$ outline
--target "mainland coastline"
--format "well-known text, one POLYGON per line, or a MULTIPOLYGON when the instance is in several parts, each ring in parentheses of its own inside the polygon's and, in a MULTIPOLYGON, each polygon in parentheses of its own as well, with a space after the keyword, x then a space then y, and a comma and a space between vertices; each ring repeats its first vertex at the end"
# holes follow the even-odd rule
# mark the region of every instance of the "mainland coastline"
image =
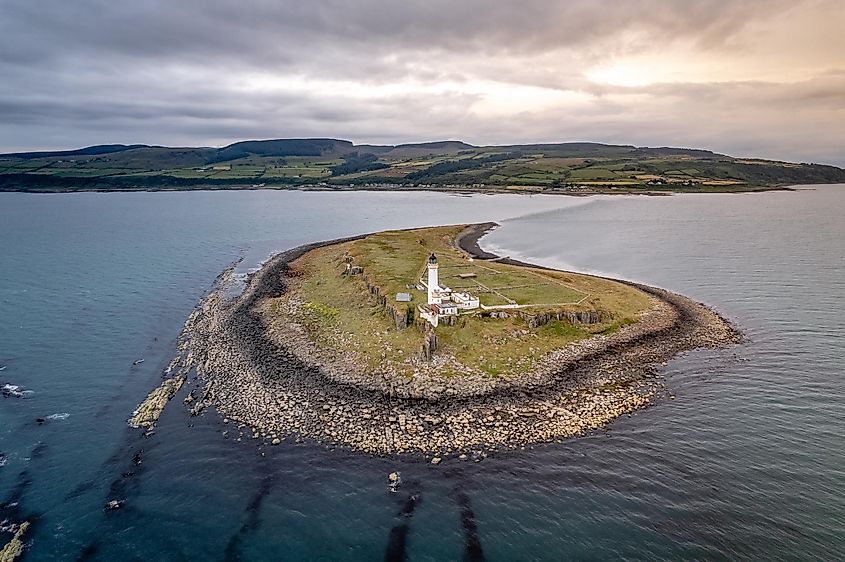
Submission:
MULTIPOLYGON (((373 454, 417 453, 432 456, 437 461, 447 454, 479 456, 484 450, 560 440, 597 429, 618 417, 648 406, 666 391, 657 366, 679 353, 692 349, 724 347, 741 341, 740 333, 716 312, 686 297, 654 287, 621 281, 648 294, 653 307, 637 321, 610 335, 597 335, 547 354, 538 369, 514 377, 439 377, 420 372, 411 377, 374 376, 365 370, 340 368, 326 359, 301 330, 277 324, 267 313, 266 301, 281 296, 292 285, 291 264, 312 250, 365 238, 359 236, 301 246, 275 255, 248 279, 240 296, 230 298, 224 288, 232 270, 223 275, 219 287, 208 295, 189 318, 180 339, 180 352, 168 369, 170 375, 138 409, 129 424, 150 429, 166 403, 192 374, 195 385, 184 400, 195 415, 212 406, 229 424, 236 424, 244 435, 276 444, 286 439, 305 439, 373 454)), ((468 226, 455 240, 456 246, 477 260, 496 260, 524 266, 537 267, 482 251, 477 241, 496 224, 486 223, 468 226)))

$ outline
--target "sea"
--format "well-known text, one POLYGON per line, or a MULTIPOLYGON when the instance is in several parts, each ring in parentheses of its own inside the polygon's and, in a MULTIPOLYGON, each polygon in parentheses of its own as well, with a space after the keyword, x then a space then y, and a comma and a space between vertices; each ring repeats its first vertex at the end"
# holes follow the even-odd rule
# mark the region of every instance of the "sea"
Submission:
MULTIPOLYGON (((350 192, 238 191, 40 194, 0 193, 0 504, 0 525, 29 520, 24 561, 345 561, 748 560, 845 561, 845 184, 760 193, 647 196, 452 195, 422 192, 350 192), (495 452, 478 462, 447 458, 438 466, 421 457, 374 457, 305 441, 269 446, 227 424, 213 410, 192 418, 181 393, 170 403, 151 437, 126 426, 130 413, 160 381, 185 320, 222 270, 234 263, 243 277, 274 253, 305 243, 380 230, 485 221, 501 224, 480 242, 486 250, 542 265, 633 280, 679 292, 712 306, 744 332, 744 342, 728 349, 686 352, 660 368, 668 390, 654 405, 589 434, 560 442, 495 452), (399 470, 403 483, 391 493, 387 476, 399 470)), ((11 537, 0 530, 0 547, 11 537)))

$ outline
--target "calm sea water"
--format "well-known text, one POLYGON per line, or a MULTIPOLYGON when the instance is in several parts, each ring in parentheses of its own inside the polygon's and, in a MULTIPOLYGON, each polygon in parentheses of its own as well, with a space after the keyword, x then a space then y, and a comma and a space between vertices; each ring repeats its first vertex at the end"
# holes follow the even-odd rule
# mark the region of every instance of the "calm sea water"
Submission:
POLYGON ((843 560, 845 541, 845 186, 827 186, 786 193, 583 198, 508 196, 453 197, 436 194, 237 192, 40 195, 0 193, 0 366, 0 381, 29 391, 24 398, 0 398, 0 515, 34 521, 25 560, 611 560, 843 560), (214 413, 190 419, 178 396, 164 413, 155 436, 145 439, 126 427, 125 418, 159 379, 186 316, 222 269, 242 256, 241 272, 255 266, 271 252, 311 241, 389 228, 490 220, 503 224, 482 245, 496 252, 551 266, 609 274, 674 289, 716 307, 744 331, 748 341, 730 350, 688 352, 663 369, 674 397, 587 437, 494 455, 479 463, 448 461, 436 467, 417 459, 368 457, 309 444, 264 447, 249 439, 237 442, 214 413), (399 469, 405 482, 397 495, 387 492, 386 474, 399 469), (126 499, 123 509, 106 513, 102 506, 110 498, 126 499))

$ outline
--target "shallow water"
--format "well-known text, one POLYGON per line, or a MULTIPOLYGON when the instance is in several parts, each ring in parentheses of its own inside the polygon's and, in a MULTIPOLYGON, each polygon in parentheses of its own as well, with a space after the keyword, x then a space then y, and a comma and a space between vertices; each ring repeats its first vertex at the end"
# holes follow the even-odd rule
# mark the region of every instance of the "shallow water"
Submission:
POLYGON ((0 497, 4 515, 34 520, 26 560, 376 560, 740 559, 836 560, 845 549, 845 409, 843 405, 845 262, 845 186, 827 186, 790 193, 647 197, 448 196, 428 193, 367 193, 227 192, 47 195, 0 194, 0 367, 0 382, 31 391, 21 398, 0 398, 0 497), (669 288, 713 305, 746 333, 747 342, 730 350, 689 352, 664 368, 674 398, 580 439, 493 455, 479 464, 447 460, 437 468, 417 459, 378 459, 301 443, 265 448, 226 425, 213 412, 191 419, 178 398, 167 408, 153 437, 145 439, 125 426, 126 417, 159 379, 185 317, 224 267, 242 257, 238 270, 245 273, 272 252, 308 242, 388 228, 489 220, 503 224, 481 242, 486 249, 545 265, 609 274, 669 288), (404 483, 397 494, 387 492, 386 474, 398 468, 404 483), (127 500, 122 509, 104 513, 103 504, 113 497, 127 500))

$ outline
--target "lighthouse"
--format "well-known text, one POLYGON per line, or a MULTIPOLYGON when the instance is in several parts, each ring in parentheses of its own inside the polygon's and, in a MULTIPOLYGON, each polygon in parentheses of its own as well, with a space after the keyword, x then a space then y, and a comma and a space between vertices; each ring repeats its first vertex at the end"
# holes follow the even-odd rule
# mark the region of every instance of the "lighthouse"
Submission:
POLYGON ((428 304, 441 304, 440 286, 439 288, 438 261, 436 257, 432 252, 428 260, 427 269, 428 275, 427 280, 428 304))

